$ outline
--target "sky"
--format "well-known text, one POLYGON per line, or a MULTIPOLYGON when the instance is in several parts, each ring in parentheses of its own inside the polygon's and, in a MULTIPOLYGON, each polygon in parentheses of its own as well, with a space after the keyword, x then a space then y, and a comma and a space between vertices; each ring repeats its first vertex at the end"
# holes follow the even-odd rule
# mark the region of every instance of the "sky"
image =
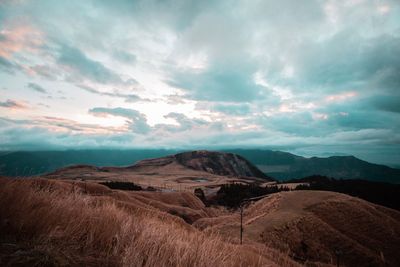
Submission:
POLYGON ((157 148, 212 149, 232 147, 237 148, 265 148, 287 151, 306 156, 353 155, 374 162, 400 166, 400 0, 265 0, 227 1, 151 0, 142 1, 122 0, 109 1, 103 0, 0 0, 0 150, 36 150, 114 148, 157 148))

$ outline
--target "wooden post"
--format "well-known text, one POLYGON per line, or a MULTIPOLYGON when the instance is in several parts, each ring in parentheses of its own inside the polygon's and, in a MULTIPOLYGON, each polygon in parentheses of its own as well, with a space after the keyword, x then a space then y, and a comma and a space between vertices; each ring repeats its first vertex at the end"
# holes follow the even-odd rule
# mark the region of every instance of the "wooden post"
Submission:
POLYGON ((343 253, 342 252, 340 249, 336 249, 335 251, 336 259, 337 267, 341 266, 340 265, 340 257, 343 253))
POLYGON ((243 207, 244 206, 240 205, 240 243, 242 246, 243 230, 243 207))

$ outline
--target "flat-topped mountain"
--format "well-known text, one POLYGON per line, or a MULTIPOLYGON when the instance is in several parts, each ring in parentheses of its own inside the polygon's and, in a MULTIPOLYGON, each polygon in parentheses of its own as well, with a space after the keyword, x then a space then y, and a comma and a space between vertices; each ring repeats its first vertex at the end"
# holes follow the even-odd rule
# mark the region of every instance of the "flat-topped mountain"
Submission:
POLYGON ((151 167, 151 166, 155 167, 164 166, 175 163, 175 164, 179 164, 185 167, 193 170, 202 171, 213 174, 218 175, 234 177, 252 177, 263 178, 269 180, 273 180, 266 175, 246 159, 238 155, 231 153, 218 152, 201 150, 199 151, 193 151, 180 153, 165 157, 153 159, 143 160, 129 168, 151 167))
POLYGON ((190 151, 167 156, 143 160, 131 166, 119 167, 112 166, 108 167, 97 167, 89 165, 76 165, 65 167, 44 175, 46 178, 67 180, 102 181, 126 181, 135 183, 145 187, 150 186, 163 190, 180 190, 184 188, 192 189, 200 186, 209 188, 218 188, 223 184, 237 182, 246 184, 251 183, 263 184, 274 180, 266 175, 252 164, 241 156, 231 153, 204 151, 190 151))

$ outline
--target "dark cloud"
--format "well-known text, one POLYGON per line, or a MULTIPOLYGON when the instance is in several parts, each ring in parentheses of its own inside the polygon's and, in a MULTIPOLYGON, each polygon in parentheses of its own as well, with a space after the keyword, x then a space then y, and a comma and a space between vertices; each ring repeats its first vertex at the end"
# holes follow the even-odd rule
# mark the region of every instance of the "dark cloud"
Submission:
POLYGON ((272 116, 268 116, 262 115, 253 119, 257 125, 261 125, 265 129, 273 129, 280 132, 293 135, 302 137, 319 136, 327 134, 331 130, 324 127, 318 127, 319 122, 314 120, 310 112, 298 112, 294 113, 287 113, 277 114, 272 116))
POLYGON ((389 129, 396 132, 400 130, 400 118, 393 114, 376 110, 366 109, 366 107, 358 106, 359 110, 353 107, 341 105, 340 107, 332 107, 320 109, 316 112, 305 111, 301 112, 291 112, 270 116, 259 116, 250 120, 266 129, 272 129, 283 133, 302 138, 315 137, 322 137, 336 133, 369 130, 389 129))
POLYGON ((0 101, 0 107, 14 109, 23 109, 28 107, 24 104, 17 101, 8 99, 9 100, 4 101, 0 101))
POLYGON ((45 89, 41 86, 35 83, 30 82, 30 83, 27 84, 27 87, 40 93, 46 94, 47 93, 48 93, 46 89, 45 89))
POLYGON ((0 57, 0 70, 10 74, 14 74, 16 70, 19 70, 20 68, 17 64, 1 56, 0 57))
POLYGON ((86 78, 98 83, 107 84, 119 83, 119 84, 123 83, 123 82, 119 75, 114 72, 106 67, 100 62, 89 58, 80 50, 74 47, 62 45, 59 52, 58 63, 68 68, 68 70, 73 76, 79 79, 86 78))
POLYGON ((344 115, 339 114, 341 113, 331 115, 327 121, 325 127, 328 127, 328 125, 332 128, 331 131, 346 130, 376 129, 389 129, 396 125, 399 125, 400 121, 398 117, 393 116, 381 112, 373 111, 367 111, 363 112, 355 110, 352 110, 344 115))
POLYGON ((327 114, 327 118, 320 127, 328 129, 333 132, 335 131, 348 130, 375 129, 392 129, 400 132, 400 118, 396 112, 397 104, 397 98, 392 96, 391 98, 379 94, 368 97, 363 97, 344 102, 323 106, 317 109, 316 112, 327 114))
POLYGON ((271 72, 267 79, 296 88, 296 90, 308 91, 312 88, 313 92, 335 92, 352 89, 353 90, 364 90, 368 88, 372 90, 396 90, 400 85, 400 59, 394 55, 400 54, 400 38, 395 36, 384 34, 379 36, 367 38, 348 30, 344 30, 323 41, 314 42, 316 41, 305 42, 295 48, 290 56, 292 62, 288 62, 294 69, 294 76, 288 78, 282 79, 281 71, 285 66, 276 66, 279 72, 275 73, 271 72))
POLYGON ((378 95, 374 97, 369 98, 371 99, 367 102, 371 104, 371 106, 377 108, 377 109, 396 113, 400 113, 400 95, 378 95))

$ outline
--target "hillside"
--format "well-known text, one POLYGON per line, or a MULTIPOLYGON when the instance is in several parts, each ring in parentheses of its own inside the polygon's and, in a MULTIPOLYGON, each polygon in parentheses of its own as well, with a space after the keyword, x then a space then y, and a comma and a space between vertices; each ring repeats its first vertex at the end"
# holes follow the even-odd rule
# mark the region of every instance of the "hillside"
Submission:
POLYGON ((379 205, 395 209, 400 210, 400 184, 395 184, 353 179, 339 180, 322 176, 310 176, 305 178, 291 180, 284 183, 284 185, 294 185, 293 189, 300 190, 317 190, 330 191, 342 193, 357 197, 379 205))
POLYGON ((400 262, 397 249, 400 245, 400 213, 353 197, 337 193, 317 191, 297 191, 276 193, 246 206, 244 213, 244 244, 239 246, 240 218, 238 212, 217 207, 206 207, 192 192, 171 192, 129 191, 112 190, 94 182, 67 181, 40 179, 16 180, 0 178, 0 265, 7 266, 169 266, 297 266, 304 263, 308 266, 335 266, 339 254, 341 266, 399 266, 400 262))
POLYGON ((246 184, 251 183, 262 184, 273 181, 270 177, 266 176, 248 161, 239 156, 229 153, 202 151, 191 151, 168 156, 140 161, 133 165, 125 167, 97 167, 89 165, 77 165, 66 167, 44 175, 45 178, 53 179, 91 181, 95 182, 108 181, 117 181, 132 182, 145 188, 150 187, 165 191, 172 191, 193 190, 199 187, 204 188, 206 194, 214 194, 222 184, 237 182, 246 184))
POLYGON ((98 184, 37 179, 31 180, 18 180, 0 179, 0 265, 5 266, 170 266, 283 266, 295 267, 301 266, 279 251, 266 247, 262 248, 250 245, 242 246, 222 240, 218 235, 199 231, 179 217, 197 219, 218 214, 213 210, 207 210, 193 194, 147 192, 143 193, 112 190, 98 184))
MULTIPOLYGON (((331 192, 313 191, 294 191, 277 193, 252 204, 245 209, 244 216, 244 242, 248 244, 259 243, 284 251, 290 251, 290 256, 300 262, 335 264, 339 252, 341 263, 345 266, 399 266, 400 260, 397 250, 400 245, 400 212, 345 195, 331 192)), ((224 236, 228 239, 239 235, 239 217, 237 213, 213 218, 203 218, 196 221, 194 225, 200 229, 212 232, 217 232, 224 236)))
POLYGON ((208 151, 191 151, 176 154, 171 156, 160 158, 145 160, 139 162, 129 168, 135 169, 143 167, 143 166, 152 167, 164 166, 174 164, 179 164, 187 168, 198 171, 202 171, 213 174, 218 175, 234 177, 254 177, 272 180, 271 178, 266 175, 251 163, 241 156, 231 153, 208 151))

